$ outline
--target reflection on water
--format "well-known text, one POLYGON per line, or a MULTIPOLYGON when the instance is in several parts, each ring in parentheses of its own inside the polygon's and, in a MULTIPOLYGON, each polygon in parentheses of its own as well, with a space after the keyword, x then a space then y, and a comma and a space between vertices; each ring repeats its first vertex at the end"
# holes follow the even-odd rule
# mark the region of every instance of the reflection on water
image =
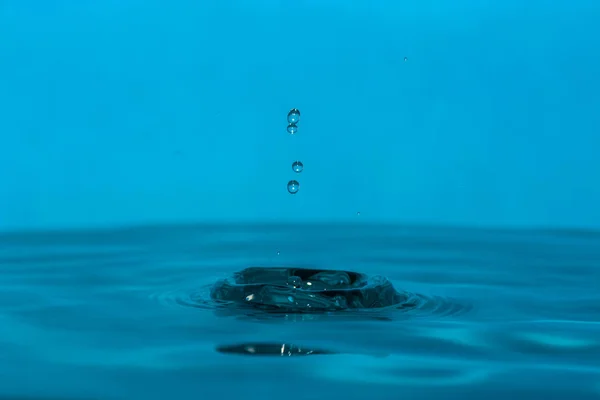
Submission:
POLYGON ((337 354, 339 353, 311 347, 306 347, 299 345, 280 343, 241 343, 243 344, 227 345, 221 345, 216 347, 216 349, 219 353, 226 354, 231 354, 253 356, 265 356, 286 357, 297 356, 318 355, 337 354))
POLYGON ((246 397, 250 390, 254 396, 295 398, 395 399, 404 397, 424 399, 540 398, 557 399, 593 399, 600 395, 600 233, 567 231, 506 231, 378 226, 172 226, 108 231, 0 234, 0 398, 61 399, 187 398, 194 396, 246 397), (386 276, 396 289, 418 295, 419 307, 399 312, 359 312, 267 315, 218 307, 210 301, 210 285, 252 265, 334 269, 386 276), (290 390, 290 382, 302 381, 302 390, 290 390))

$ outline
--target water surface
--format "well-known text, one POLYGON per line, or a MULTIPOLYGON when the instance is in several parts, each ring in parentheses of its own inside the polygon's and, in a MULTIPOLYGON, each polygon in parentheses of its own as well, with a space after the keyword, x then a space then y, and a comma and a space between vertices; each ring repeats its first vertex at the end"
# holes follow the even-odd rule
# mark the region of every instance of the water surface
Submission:
POLYGON ((167 399, 217 397, 230 398, 343 399, 490 399, 494 398, 595 399, 600 398, 600 233, 585 231, 522 231, 390 226, 307 225, 299 226, 228 226, 167 226, 95 231, 45 232, 0 235, 0 399, 167 399), (396 288, 421 295, 425 301, 416 309, 386 313, 381 319, 352 314, 282 315, 276 317, 219 312, 207 301, 209 284, 251 265, 298 266, 349 270, 387 276, 396 288))

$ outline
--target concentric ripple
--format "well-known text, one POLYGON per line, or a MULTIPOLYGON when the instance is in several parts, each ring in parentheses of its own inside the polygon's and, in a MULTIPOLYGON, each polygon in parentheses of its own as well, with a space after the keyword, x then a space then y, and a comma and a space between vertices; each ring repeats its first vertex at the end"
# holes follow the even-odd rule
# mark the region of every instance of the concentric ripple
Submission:
POLYGON ((396 308, 396 310, 401 310, 412 316, 419 317, 429 317, 427 316, 444 317, 457 316, 465 313, 471 310, 472 306, 469 304, 462 303, 452 299, 439 296, 426 296, 426 295, 404 292, 409 298, 408 302, 411 306, 407 307, 401 306, 396 308))
POLYGON ((192 308, 197 308, 211 310, 216 309, 218 305, 210 299, 210 289, 212 285, 204 285, 197 288, 187 289, 175 289, 154 293, 150 295, 150 298, 156 301, 160 304, 167 307, 178 306, 192 308))
POLYGON ((355 272, 293 268, 273 268, 251 267, 236 273, 230 278, 218 281, 211 285, 205 285, 187 290, 181 289, 162 292, 151 296, 162 305, 211 310, 218 316, 249 318, 263 320, 283 319, 297 321, 320 320, 327 318, 393 320, 399 318, 408 318, 447 317, 460 315, 470 310, 470 305, 460 303, 451 299, 396 290, 388 279, 378 276, 369 277, 355 272))

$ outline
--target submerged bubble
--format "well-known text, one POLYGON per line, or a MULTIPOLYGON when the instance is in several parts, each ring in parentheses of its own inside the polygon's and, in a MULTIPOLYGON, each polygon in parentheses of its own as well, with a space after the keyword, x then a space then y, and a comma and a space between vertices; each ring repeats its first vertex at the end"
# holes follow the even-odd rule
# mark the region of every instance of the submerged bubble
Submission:
POLYGON ((299 188, 299 182, 295 180, 290 180, 287 185, 287 189, 290 194, 295 194, 298 192, 299 188))
POLYGON ((295 161, 292 165, 292 168, 294 172, 299 173, 303 171, 303 163, 299 161, 295 161))
POLYGON ((287 119, 289 124, 296 124, 299 122, 300 116, 300 112, 298 109, 294 108, 288 112, 287 119))
POLYGON ((293 123, 290 123, 287 128, 288 133, 293 134, 297 133, 298 129, 297 125, 293 123))

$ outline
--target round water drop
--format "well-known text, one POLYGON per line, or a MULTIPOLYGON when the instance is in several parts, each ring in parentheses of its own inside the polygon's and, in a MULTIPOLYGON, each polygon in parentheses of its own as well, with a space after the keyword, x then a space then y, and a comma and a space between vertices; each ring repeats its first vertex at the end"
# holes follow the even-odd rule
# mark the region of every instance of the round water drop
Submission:
POLYGON ((297 125, 293 123, 290 123, 287 128, 288 133, 293 134, 297 133, 298 129, 297 125))
POLYGON ((302 162, 298 161, 296 161, 292 164, 292 168, 294 172, 299 173, 303 171, 303 166, 302 162))
POLYGON ((287 189, 290 194, 295 194, 298 192, 299 188, 299 182, 295 180, 290 180, 287 185, 287 189))
POLYGON ((299 122, 300 116, 300 112, 298 109, 294 108, 288 112, 287 119, 289 124, 296 124, 299 122))

